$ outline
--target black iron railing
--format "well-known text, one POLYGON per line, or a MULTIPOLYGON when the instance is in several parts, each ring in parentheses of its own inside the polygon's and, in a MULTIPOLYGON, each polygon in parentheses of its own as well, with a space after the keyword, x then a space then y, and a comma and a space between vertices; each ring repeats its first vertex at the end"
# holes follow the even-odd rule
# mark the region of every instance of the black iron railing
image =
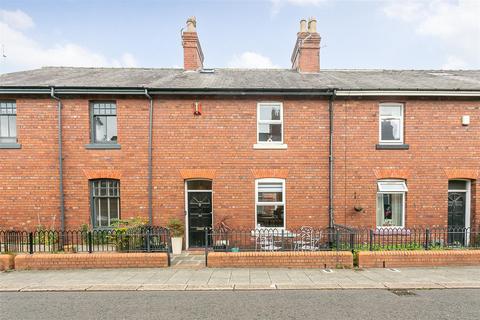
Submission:
POLYGON ((10 252, 14 253, 63 252, 84 252, 88 253, 99 252, 170 252, 170 231, 162 227, 142 227, 122 230, 115 229, 86 231, 84 230, 68 230, 64 231, 48 230, 43 230, 31 232, 26 231, 4 230, 0 230, 0 252, 5 253, 10 252))
POLYGON ((206 243, 215 251, 304 251, 337 250, 353 250, 355 237, 352 232, 336 228, 326 228, 320 229, 307 227, 303 227, 298 229, 254 229, 221 231, 217 230, 206 230, 206 243))
POLYGON ((220 230, 206 229, 206 250, 235 252, 242 251, 307 251, 336 250, 341 251, 350 250, 428 250, 451 249, 480 249, 480 231, 471 228, 451 227, 426 227, 396 228, 392 227, 375 229, 367 228, 354 228, 335 224, 334 228, 323 228, 323 229, 304 227, 297 229, 268 229, 220 230))

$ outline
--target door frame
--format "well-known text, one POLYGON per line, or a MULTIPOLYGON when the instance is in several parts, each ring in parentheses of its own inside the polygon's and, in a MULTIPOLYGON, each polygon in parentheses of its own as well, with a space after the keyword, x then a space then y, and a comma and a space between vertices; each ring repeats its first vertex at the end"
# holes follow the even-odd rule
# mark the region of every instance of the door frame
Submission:
MULTIPOLYGON (((467 179, 450 179, 447 181, 465 181, 466 183, 466 189, 448 189, 447 196, 447 202, 448 200, 448 193, 453 192, 466 192, 465 211, 465 228, 470 228, 470 226, 471 220, 470 222, 471 214, 471 180, 467 179)), ((447 227, 448 225, 448 204, 447 206, 447 227)))
POLYGON ((188 186, 188 182, 191 181, 210 181, 212 182, 212 186, 211 190, 192 190, 192 192, 210 192, 211 194, 212 210, 212 227, 214 224, 214 216, 213 195, 213 180, 211 179, 194 178, 192 179, 185 179, 184 182, 184 216, 185 222, 185 247, 187 251, 189 248, 189 222, 188 201, 188 192, 189 194, 188 186))

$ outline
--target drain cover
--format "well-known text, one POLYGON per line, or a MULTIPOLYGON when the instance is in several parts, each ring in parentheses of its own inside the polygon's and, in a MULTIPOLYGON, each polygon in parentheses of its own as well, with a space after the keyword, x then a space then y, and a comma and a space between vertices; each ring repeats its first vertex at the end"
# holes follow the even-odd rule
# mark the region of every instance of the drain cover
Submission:
POLYGON ((402 289, 394 289, 396 290, 391 290, 389 291, 398 296, 416 296, 417 294, 410 290, 402 289))

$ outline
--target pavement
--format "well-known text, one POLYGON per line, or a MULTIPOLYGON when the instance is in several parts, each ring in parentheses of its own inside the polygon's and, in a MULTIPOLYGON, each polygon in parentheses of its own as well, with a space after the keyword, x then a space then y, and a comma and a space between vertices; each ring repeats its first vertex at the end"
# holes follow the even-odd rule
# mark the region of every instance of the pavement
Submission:
POLYGON ((167 319, 171 320, 198 319, 210 320, 223 319, 300 319, 305 320, 334 319, 430 320, 449 319, 478 320, 480 313, 480 289, 459 289, 396 291, 374 289, 360 290, 301 290, 251 291, 210 291, 206 292, 194 291, 180 291, 88 292, 0 292, 0 319, 10 320, 20 319, 24 320, 105 319, 167 319))
POLYGON ((346 269, 267 269, 261 268, 239 269, 219 269, 199 267, 193 268, 174 268, 109 269, 62 270, 40 271, 16 271, 0 272, 0 291, 17 291, 24 292, 47 291, 197 291, 216 290, 227 291, 260 290, 366 289, 439 289, 480 288, 480 267, 415 268, 350 270, 346 269))

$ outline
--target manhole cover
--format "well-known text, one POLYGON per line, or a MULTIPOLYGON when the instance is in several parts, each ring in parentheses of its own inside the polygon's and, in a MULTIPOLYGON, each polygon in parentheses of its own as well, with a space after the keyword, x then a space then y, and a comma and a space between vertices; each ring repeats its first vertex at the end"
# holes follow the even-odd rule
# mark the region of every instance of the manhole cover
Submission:
POLYGON ((391 290, 389 291, 398 296, 416 296, 417 294, 410 290, 402 289, 397 289, 395 290, 391 290))

